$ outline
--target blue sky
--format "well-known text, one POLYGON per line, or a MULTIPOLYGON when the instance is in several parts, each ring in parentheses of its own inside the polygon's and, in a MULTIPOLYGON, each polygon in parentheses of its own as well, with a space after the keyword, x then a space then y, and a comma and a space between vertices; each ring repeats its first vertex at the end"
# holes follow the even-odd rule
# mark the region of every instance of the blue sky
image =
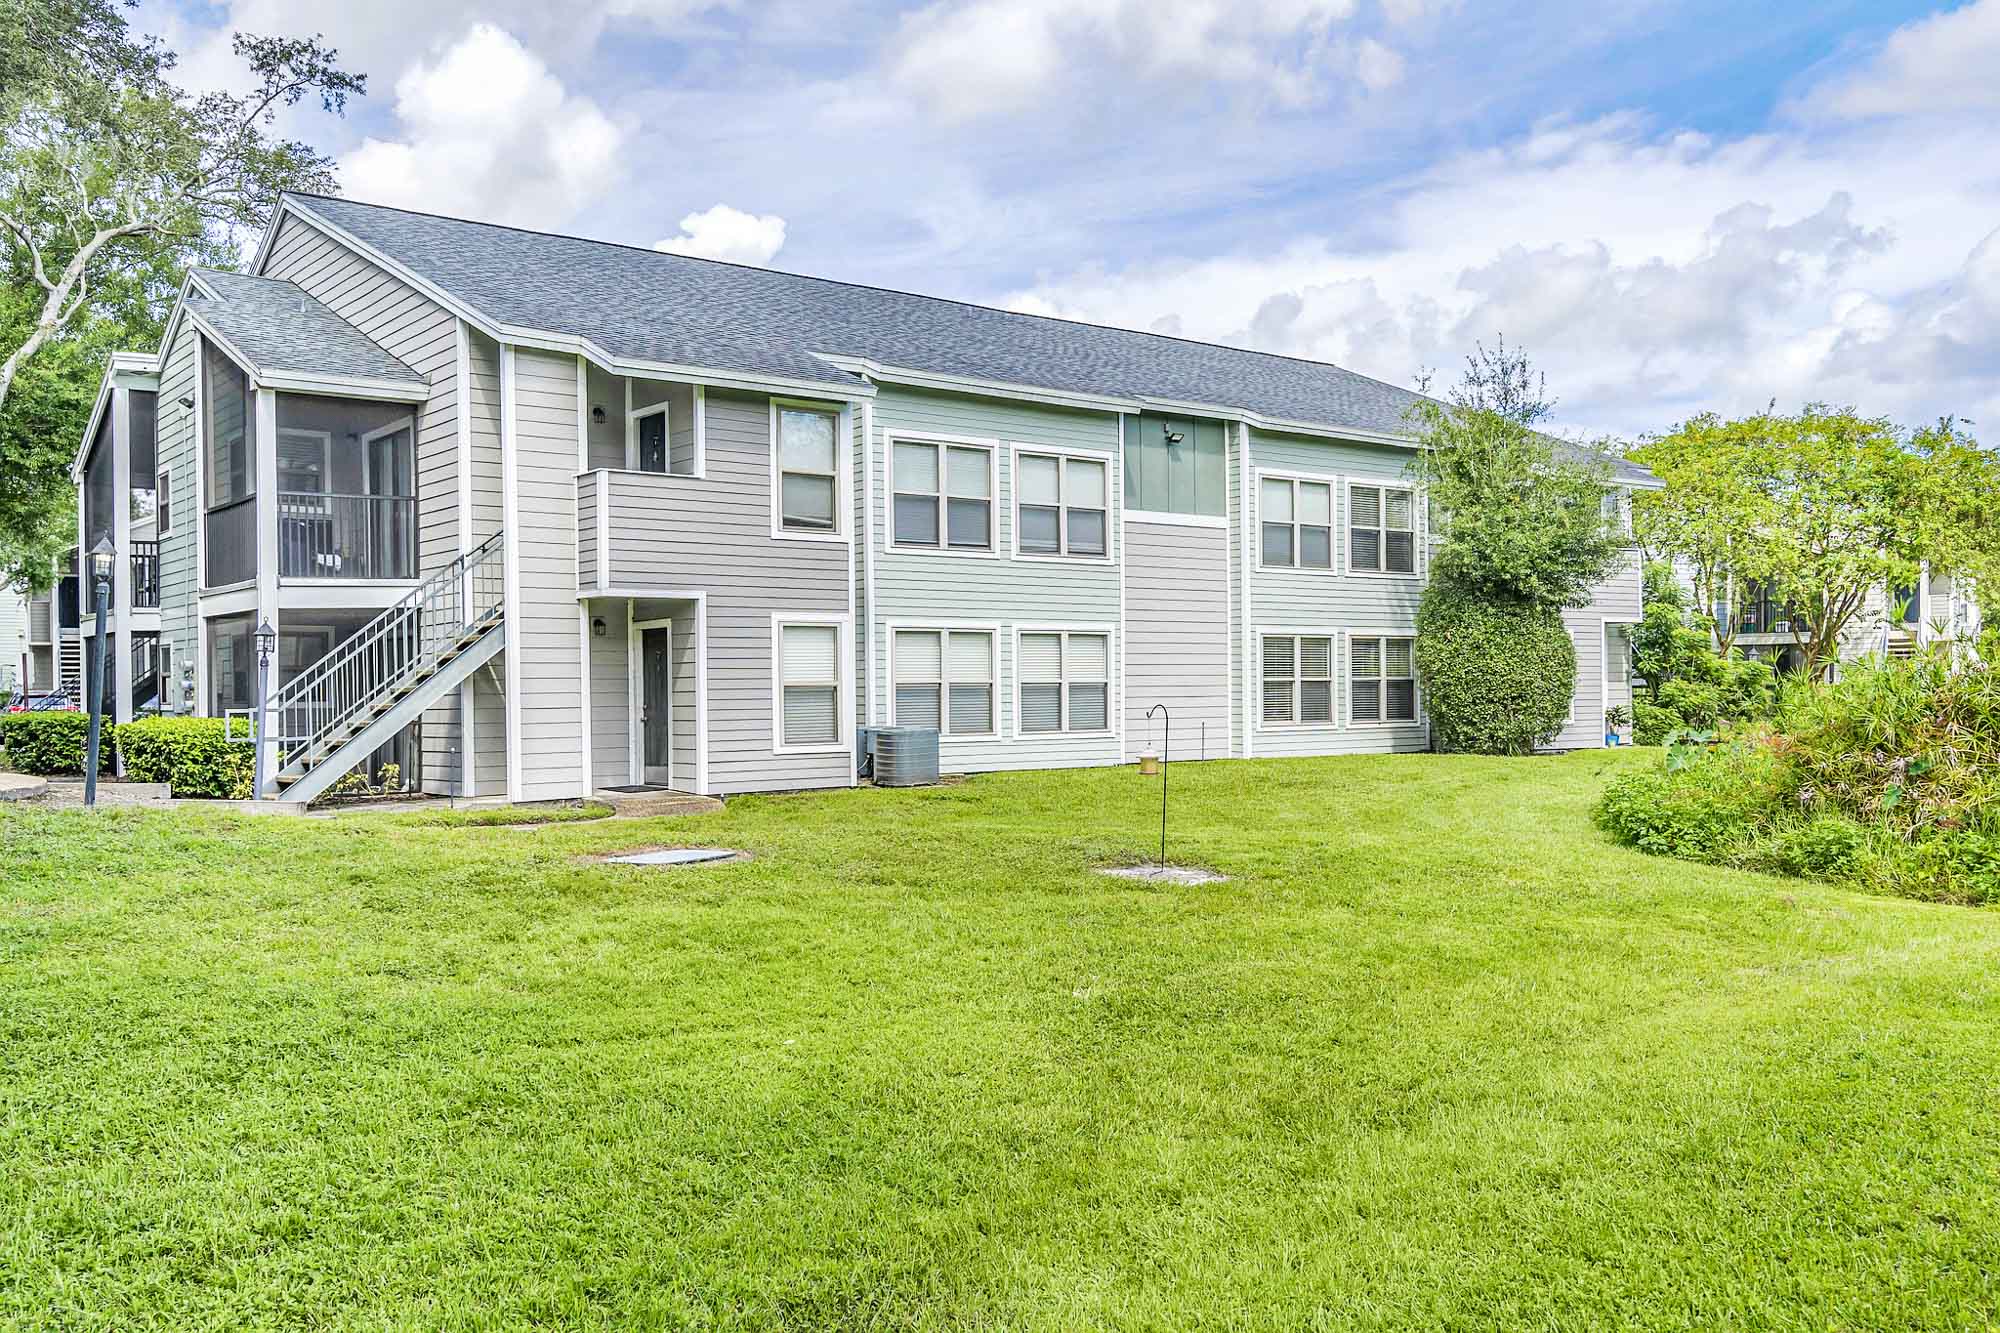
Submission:
POLYGON ((372 87, 345 122, 301 113, 286 126, 335 152, 351 196, 1328 359, 1404 385, 1427 366, 1449 379, 1475 341, 1504 334, 1544 365, 1571 431, 1636 436, 1694 414, 1826 398, 1913 423, 1949 411, 2000 430, 2000 0, 1945 6, 1851 0, 1785 4, 1434 0, 947 0, 901 5, 850 0, 595 0, 458 3, 145 0, 138 21, 182 50, 188 84, 229 85, 228 32, 323 31, 372 87))

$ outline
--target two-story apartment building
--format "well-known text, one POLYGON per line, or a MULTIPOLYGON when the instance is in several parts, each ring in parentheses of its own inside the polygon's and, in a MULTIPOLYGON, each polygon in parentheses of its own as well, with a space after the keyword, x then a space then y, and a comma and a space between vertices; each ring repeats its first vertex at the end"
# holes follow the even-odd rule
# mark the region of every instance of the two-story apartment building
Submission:
MULTIPOLYGON (((157 696, 168 710, 226 714, 252 705, 258 622, 276 629, 275 727, 287 756, 271 791, 304 798, 391 746, 428 791, 535 801, 635 783, 717 794, 852 784, 859 727, 934 726, 949 771, 1120 763, 1148 745, 1147 708, 1171 707, 1175 755, 1251 756, 1424 749, 1429 741, 1411 650, 1428 557, 1423 500, 1406 479, 1411 393, 1320 363, 322 197, 286 196, 246 274, 191 274, 158 351, 113 398, 108 439, 141 439, 137 395, 149 395, 159 595, 153 622, 118 621, 187 675, 157 696)), ((1636 560, 1570 618, 1580 675, 1565 747, 1601 744, 1604 706, 1627 698, 1622 628, 1640 618, 1636 560)), ((128 542, 145 530, 137 502, 110 510, 128 542)), ((114 463, 113 495, 139 484, 114 463)), ((1627 466, 1620 487, 1653 484, 1627 466)))

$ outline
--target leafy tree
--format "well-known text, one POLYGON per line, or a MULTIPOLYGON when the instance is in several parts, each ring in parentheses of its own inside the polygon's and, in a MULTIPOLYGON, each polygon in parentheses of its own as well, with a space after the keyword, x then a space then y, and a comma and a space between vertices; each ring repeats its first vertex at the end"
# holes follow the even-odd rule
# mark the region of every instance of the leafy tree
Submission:
POLYGON ((1418 616, 1417 663, 1438 748, 1452 751, 1521 755, 1549 742, 1566 722, 1575 676, 1575 650, 1560 615, 1565 607, 1582 606, 1623 555, 1624 539, 1604 517, 1603 501, 1610 478, 1609 460, 1601 449, 1564 444, 1535 429, 1553 407, 1527 357, 1500 344, 1472 355, 1460 383, 1444 402, 1426 400, 1411 411, 1421 445, 1409 472, 1422 485, 1434 532, 1430 573, 1418 616))
POLYGON ((1409 471, 1423 488, 1433 521, 1432 578, 1498 598, 1554 609, 1587 605, 1593 587, 1613 570, 1624 552, 1624 538, 1604 518, 1603 503, 1611 474, 1609 453, 1605 448, 1562 443, 1534 429, 1553 409, 1525 355, 1508 351, 1503 342, 1496 350, 1481 346, 1447 401, 1424 400, 1410 412, 1419 436, 1419 452, 1409 471))
POLYGON ((2000 578, 2000 465, 1947 420, 1930 429, 1903 433, 1885 419, 1861 417, 1854 409, 1811 404, 1792 416, 1770 411, 1735 422, 1699 417, 1636 450, 1632 456, 1662 477, 1667 490, 1635 503, 1635 522, 1659 550, 1708 569, 1706 601, 1728 581, 1763 581, 1792 609, 1792 633, 1810 676, 1823 671, 1878 589, 1909 585, 1927 560, 1934 570, 2000 578))
POLYGON ((314 96, 328 113, 343 113, 347 96, 365 91, 365 78, 340 70, 336 52, 319 40, 235 35, 234 49, 256 75, 257 89, 246 95, 188 93, 170 81, 175 59, 153 39, 134 34, 116 0, 0 0, 0 479, 0 573, 46 579, 43 555, 59 538, 70 497, 64 467, 78 437, 107 351, 120 344, 144 343, 156 328, 187 264, 229 262, 244 231, 262 226, 281 190, 333 190, 330 158, 273 130, 276 112, 314 96))
MULTIPOLYGON (((1761 418, 1726 423, 1714 414, 1703 414, 1633 451, 1630 456, 1666 483, 1664 489, 1637 492, 1632 501, 1634 535, 1651 559, 1677 562, 1689 573, 1699 613, 1713 620, 1715 609, 1729 604, 1732 578, 1742 570, 1746 534, 1775 521, 1765 492, 1752 483, 1760 450, 1761 418)), ((1725 614, 1712 625, 1717 647, 1726 655, 1733 645, 1737 620, 1725 614)))

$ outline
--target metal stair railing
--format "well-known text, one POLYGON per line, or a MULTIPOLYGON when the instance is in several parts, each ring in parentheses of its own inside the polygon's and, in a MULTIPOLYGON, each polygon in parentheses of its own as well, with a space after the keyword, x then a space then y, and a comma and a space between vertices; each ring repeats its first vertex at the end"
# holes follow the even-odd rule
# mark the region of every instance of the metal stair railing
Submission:
POLYGON ((268 704, 273 741, 286 753, 273 772, 303 764, 309 769, 329 756, 347 737, 343 734, 391 691, 430 668, 502 618, 504 603, 504 532, 500 532, 438 572, 276 692, 268 704))

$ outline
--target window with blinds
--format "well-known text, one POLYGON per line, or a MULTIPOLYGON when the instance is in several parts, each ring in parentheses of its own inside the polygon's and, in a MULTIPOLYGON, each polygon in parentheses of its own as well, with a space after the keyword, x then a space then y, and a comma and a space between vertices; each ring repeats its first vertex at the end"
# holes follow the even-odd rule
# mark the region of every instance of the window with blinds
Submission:
POLYGON ((777 452, 779 471, 780 526, 783 530, 828 533, 838 530, 837 412, 784 405, 776 410, 777 452))
POLYGON ((893 644, 895 688, 893 717, 896 725, 934 728, 948 736, 992 735, 995 730, 993 695, 993 634, 989 631, 953 630, 897 630, 893 644))
POLYGON ((897 440, 893 447, 893 543, 899 546, 936 549, 991 550, 993 545, 992 498, 993 449, 987 447, 897 440))
POLYGON ((1022 554, 1099 558, 1108 553, 1107 526, 1108 465, 1102 460, 1022 452, 1016 455, 1017 523, 1017 547, 1022 554))
POLYGON ((1417 718, 1416 687, 1413 653, 1414 639, 1406 637, 1355 636, 1350 639, 1350 720, 1356 723, 1382 723, 1415 722, 1417 718))
POLYGON ((1259 493, 1259 514, 1261 526, 1261 562, 1266 567, 1330 570, 1333 497, 1332 484, 1266 476, 1262 481, 1259 493))
POLYGON ((1262 637, 1262 720, 1268 724, 1330 724, 1333 720, 1333 636, 1266 635, 1262 637))
POLYGON ((797 623, 780 625, 779 666, 782 693, 779 738, 784 747, 840 744, 839 626, 797 623))
POLYGON ((1017 675, 1019 680, 1020 730, 1023 734, 1090 733, 1109 731, 1109 637, 1103 633, 1023 632, 1018 641, 1017 675))
POLYGON ((1415 572, 1414 494, 1410 489, 1352 485, 1349 490, 1349 566, 1352 571, 1410 574, 1415 572))

